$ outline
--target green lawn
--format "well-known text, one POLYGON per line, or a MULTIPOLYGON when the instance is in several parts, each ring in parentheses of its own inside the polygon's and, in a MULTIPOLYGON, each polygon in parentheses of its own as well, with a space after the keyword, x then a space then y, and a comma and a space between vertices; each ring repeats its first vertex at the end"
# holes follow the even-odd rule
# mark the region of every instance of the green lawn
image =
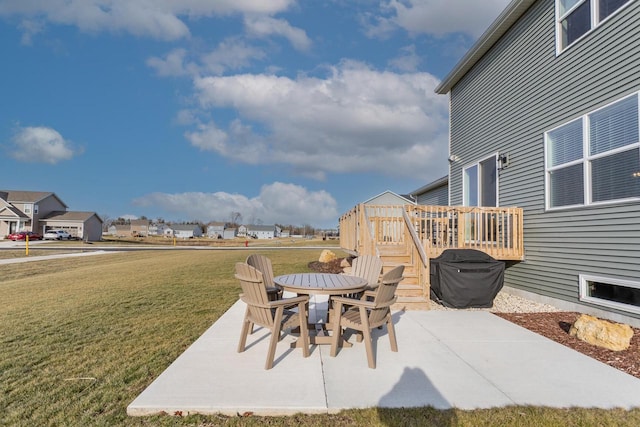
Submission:
MULTIPOLYGON (((222 314, 237 300, 239 287, 233 276, 233 263, 246 259, 247 251, 143 251, 5 265, 0 266, 0 404, 0 426, 124 426, 303 425, 408 425, 479 426, 483 425, 554 426, 603 426, 640 425, 640 411, 529 408, 519 407, 472 411, 440 411, 429 408, 383 410, 378 408, 345 411, 339 414, 272 418, 211 416, 175 417, 165 416, 133 418, 126 415, 126 406, 222 314)), ((306 271, 308 262, 317 260, 321 250, 292 250, 264 251, 273 261, 276 275, 296 271, 306 271)))

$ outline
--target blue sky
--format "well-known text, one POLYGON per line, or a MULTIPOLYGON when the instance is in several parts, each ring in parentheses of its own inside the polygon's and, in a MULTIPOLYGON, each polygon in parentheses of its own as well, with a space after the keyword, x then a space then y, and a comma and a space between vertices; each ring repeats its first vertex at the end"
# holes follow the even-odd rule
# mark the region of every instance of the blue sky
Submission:
POLYGON ((110 218, 144 216, 174 221, 228 221, 232 212, 240 212, 244 223, 256 222, 335 227, 339 216, 353 206, 387 190, 405 194, 447 174, 448 99, 433 90, 509 2, 505 0, 324 0, 0 0, 0 48, 4 59, 0 68, 0 189, 55 192, 72 210, 93 211, 110 218))

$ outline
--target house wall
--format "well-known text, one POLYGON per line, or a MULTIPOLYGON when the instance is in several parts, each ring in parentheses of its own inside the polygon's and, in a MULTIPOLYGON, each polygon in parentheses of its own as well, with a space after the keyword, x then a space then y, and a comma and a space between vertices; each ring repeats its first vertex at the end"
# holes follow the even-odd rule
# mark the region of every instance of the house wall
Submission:
POLYGON ((438 187, 427 192, 417 195, 417 204, 427 206, 448 206, 449 195, 448 192, 448 185, 443 185, 445 186, 438 187))
MULTIPOLYGON (((594 30, 583 39, 557 57, 555 49, 554 0, 543 0, 535 3, 493 47, 451 90, 451 131, 450 154, 458 156, 460 160, 450 165, 449 185, 451 192, 451 205, 461 205, 463 201, 462 172, 464 167, 496 153, 510 153, 510 165, 499 174, 499 206, 520 206, 524 211, 524 231, 525 261, 508 267, 504 285, 591 308, 602 308, 579 302, 578 274, 587 274, 636 281, 640 279, 640 203, 636 202, 584 207, 559 211, 545 211, 544 132, 640 89, 640 2, 634 2, 594 30)), ((623 311, 606 309, 616 314, 629 314, 623 311)))
POLYGON ((44 229, 45 225, 44 222, 40 222, 40 219, 48 215, 54 211, 66 211, 67 209, 57 198, 50 194, 49 196, 40 201, 33 206, 38 205, 38 214, 31 214, 32 220, 32 231, 44 233, 44 229))

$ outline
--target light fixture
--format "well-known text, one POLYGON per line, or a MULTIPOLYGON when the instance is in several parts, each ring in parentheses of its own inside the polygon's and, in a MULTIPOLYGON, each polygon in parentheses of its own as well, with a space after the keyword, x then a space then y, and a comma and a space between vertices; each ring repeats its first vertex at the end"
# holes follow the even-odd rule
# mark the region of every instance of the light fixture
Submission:
POLYGON ((458 156, 454 154, 450 154, 452 155, 449 155, 448 160, 451 164, 452 163, 456 162, 460 160, 458 156))
POLYGON ((510 159, 509 154, 498 154, 497 160, 498 166, 498 171, 500 171, 506 169, 509 165, 509 163, 510 159))

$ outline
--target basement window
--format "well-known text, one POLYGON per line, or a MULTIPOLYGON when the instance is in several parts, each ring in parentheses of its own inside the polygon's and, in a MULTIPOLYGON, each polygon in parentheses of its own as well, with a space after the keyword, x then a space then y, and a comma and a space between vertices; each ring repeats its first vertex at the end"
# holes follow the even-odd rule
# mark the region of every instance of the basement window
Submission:
POLYGON ((580 300, 598 305, 634 313, 640 314, 640 282, 635 282, 626 280, 600 277, 587 275, 579 275, 580 287, 580 300))

